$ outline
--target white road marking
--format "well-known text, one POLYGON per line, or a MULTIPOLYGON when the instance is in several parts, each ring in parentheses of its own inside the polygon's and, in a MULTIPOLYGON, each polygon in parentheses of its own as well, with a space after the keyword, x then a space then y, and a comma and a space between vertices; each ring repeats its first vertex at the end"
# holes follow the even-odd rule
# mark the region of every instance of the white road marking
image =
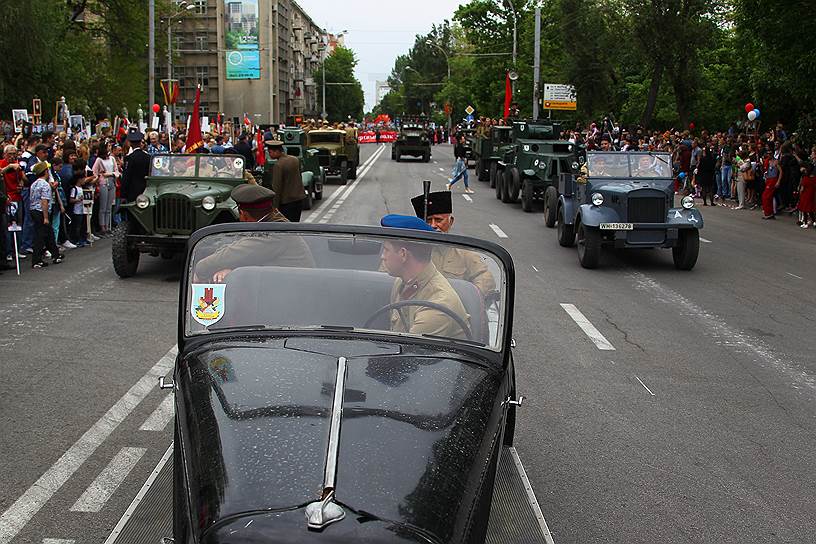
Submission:
POLYGON ((444 173, 444 168, 442 167, 437 168, 440 170, 438 171, 443 171, 444 173))
POLYGON ((166 375, 173 366, 178 351, 175 345, 135 384, 33 484, 0 516, 0 544, 8 544, 42 507, 82 465, 131 412, 156 386, 158 377, 166 375))
POLYGON ((468 202, 472 202, 473 201, 471 197, 467 194, 462 194, 463 198, 468 202))
POLYGON ((640 384, 651 394, 649 395, 655 396, 655 395, 644 383, 638 376, 635 376, 635 377, 640 384))
POLYGON ((772 369, 784 375, 786 380, 796 389, 807 388, 812 393, 816 392, 816 375, 808 371, 804 364, 785 358, 778 348, 767 345, 763 341, 756 339, 729 325, 719 316, 709 312, 678 293, 664 286, 642 273, 634 272, 630 276, 639 290, 648 292, 658 301, 671 306, 672 312, 686 316, 697 325, 704 334, 711 337, 717 344, 733 351, 751 356, 753 361, 763 368, 772 369))
POLYGON ((42 544, 75 544, 75 540, 71 539, 61 539, 49 538, 45 538, 42 540, 42 544))
POLYGON ((554 544, 552 536, 535 495, 528 477, 515 447, 511 446, 509 449, 519 475, 524 485, 529 504, 538 522, 546 543, 549 544, 554 544))
POLYGON ((701 237, 700 236, 700 241, 704 243, 712 243, 711 241, 705 238, 701 237))
POLYGON ((599 350, 615 350, 614 346, 610 343, 590 321, 579 311, 575 305, 566 303, 559 304, 596 346, 599 350))
POLYGON ((535 265, 531 265, 531 267, 535 272, 539 272, 539 270, 535 265))
POLYGON ((383 146, 372 155, 372 160, 370 160, 358 175, 357 178, 350 186, 346 187, 343 193, 339 198, 336 204, 317 222, 320 224, 328 223, 332 218, 337 209, 341 206, 356 187, 373 166, 377 159, 384 151, 386 147, 383 146))
POLYGON ((163 431, 166 426, 174 416, 174 395, 169 393, 165 398, 140 427, 140 431, 163 431))
POLYGON ((793 277, 802 280, 800 279, 804 279, 803 277, 787 272, 786 273, 786 274, 793 277))
POLYGON ((124 447, 117 454, 76 501, 70 510, 74 512, 99 512, 135 466, 147 450, 146 448, 124 447))
POLYGON ((171 444, 140 490, 115 527, 104 543, 105 544, 113 544, 118 537, 138 506, 169 459, 173 452, 173 444, 171 444))
MULTIPOLYGON (((311 212, 308 217, 303 220, 304 223, 310 223, 315 221, 321 213, 323 213, 332 202, 344 192, 348 188, 345 186, 340 186, 328 197, 320 202, 323 204, 317 209, 311 212)), ((358 168, 362 170, 371 164, 376 158, 385 148, 385 144, 381 144, 380 148, 376 150, 358 168)))
POLYGON ((499 238, 509 238, 509 237, 501 228, 494 224, 490 224, 489 226, 495 233, 499 238))

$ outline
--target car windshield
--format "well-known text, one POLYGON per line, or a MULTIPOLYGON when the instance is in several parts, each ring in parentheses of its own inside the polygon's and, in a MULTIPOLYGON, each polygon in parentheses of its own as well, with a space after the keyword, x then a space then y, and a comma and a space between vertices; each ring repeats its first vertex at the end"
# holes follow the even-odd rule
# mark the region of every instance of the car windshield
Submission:
POLYGON ((158 177, 213 177, 242 179, 243 173, 244 159, 240 157, 202 154, 194 155, 158 155, 153 157, 151 167, 151 176, 158 177))
POLYGON ((612 152, 591 153, 587 154, 587 165, 590 177, 627 178, 671 178, 672 172, 669 154, 662 153, 612 152))
POLYGON ((502 262, 491 253, 451 243, 434 243, 406 238, 379 237, 366 235, 253 231, 221 233, 205 236, 193 247, 185 311, 185 330, 188 337, 226 330, 325 330, 360 331, 439 338, 499 350, 501 346, 506 290, 506 275, 502 262))
POLYGON ((308 136, 309 145, 312 145, 322 143, 340 143, 343 136, 343 134, 336 132, 310 132, 308 136))
POLYGON ((666 153, 629 153, 631 173, 633 177, 646 178, 672 178, 672 173, 670 155, 666 153))

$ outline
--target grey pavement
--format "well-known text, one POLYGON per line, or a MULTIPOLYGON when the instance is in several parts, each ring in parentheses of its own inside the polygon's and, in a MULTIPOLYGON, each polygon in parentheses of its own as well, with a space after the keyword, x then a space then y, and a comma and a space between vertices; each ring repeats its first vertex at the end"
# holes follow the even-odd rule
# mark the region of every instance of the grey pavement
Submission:
MULTIPOLYGON (((699 263, 692 272, 675 271, 669 250, 606 252, 600 270, 582 270, 575 249, 559 247, 554 229, 545 228, 541 209, 525 214, 518 204, 501 204, 487 184, 472 177, 470 202, 463 197, 461 181, 454 189, 455 232, 499 242, 512 254, 516 267, 515 350, 518 388, 528 399, 520 411, 516 444, 556 543, 812 542, 816 526, 816 432, 816 344, 813 282, 816 278, 816 232, 796 228, 791 219, 763 223, 756 212, 702 207, 706 225, 699 263), (615 348, 600 351, 560 305, 573 304, 615 348), (499 239, 491 223, 509 236, 499 239)), ((0 400, 2 404, 0 454, 0 544, 66 539, 81 543, 103 543, 169 445, 172 425, 155 432, 139 429, 167 395, 153 386, 133 408, 104 416, 165 355, 175 342, 180 261, 145 257, 135 278, 118 280, 110 265, 110 241, 100 241, 91 249, 73 250, 64 264, 36 271, 25 268, 20 279, 7 272, 0 276, 0 400), (145 449, 97 513, 70 511, 92 482, 125 447, 145 449), (36 513, 20 504, 20 497, 45 497, 36 513), (93 431, 112 417, 122 419, 106 436, 93 431), (43 474, 65 479, 58 487, 53 479, 34 485, 43 474)), ((451 146, 435 146, 431 163, 391 161, 388 146, 354 188, 328 186, 321 204, 303 216, 317 223, 333 209, 332 223, 376 224, 384 213, 411 213, 409 198, 421 192, 421 179, 430 179, 435 189, 443 189, 453 163, 451 146)), ((364 160, 378 148, 364 146, 364 160)))

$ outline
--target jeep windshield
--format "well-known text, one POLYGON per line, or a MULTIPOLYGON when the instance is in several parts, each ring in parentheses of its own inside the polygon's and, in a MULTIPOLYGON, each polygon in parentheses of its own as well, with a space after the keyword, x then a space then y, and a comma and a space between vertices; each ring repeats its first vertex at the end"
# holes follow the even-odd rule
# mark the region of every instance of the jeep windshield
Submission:
POLYGON ((406 238, 382 238, 366 235, 254 231, 210 234, 198 241, 192 251, 185 311, 185 332, 189 336, 220 332, 259 330, 301 331, 312 330, 359 332, 447 339, 453 342, 500 350, 506 291, 506 273, 500 259, 490 253, 451 243, 434 243, 406 238))
POLYGON ((312 145, 324 143, 338 144, 341 143, 344 136, 344 134, 339 132, 332 132, 320 133, 310 132, 308 135, 309 145, 312 145))
POLYGON ((243 179, 244 158, 230 155, 191 154, 189 155, 155 155, 151 162, 151 177, 210 177, 243 179))
POLYGON ((661 153, 614 152, 587 152, 587 165, 589 176, 599 178, 672 178, 672 173, 669 154, 661 153))

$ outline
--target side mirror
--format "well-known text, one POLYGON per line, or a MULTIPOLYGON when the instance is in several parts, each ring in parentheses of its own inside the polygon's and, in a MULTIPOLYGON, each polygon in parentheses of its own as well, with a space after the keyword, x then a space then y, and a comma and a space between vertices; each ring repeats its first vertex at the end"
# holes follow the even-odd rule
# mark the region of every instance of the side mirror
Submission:
POLYGON ((579 155, 578 160, 579 165, 582 165, 586 163, 586 159, 584 156, 580 156, 579 155))

